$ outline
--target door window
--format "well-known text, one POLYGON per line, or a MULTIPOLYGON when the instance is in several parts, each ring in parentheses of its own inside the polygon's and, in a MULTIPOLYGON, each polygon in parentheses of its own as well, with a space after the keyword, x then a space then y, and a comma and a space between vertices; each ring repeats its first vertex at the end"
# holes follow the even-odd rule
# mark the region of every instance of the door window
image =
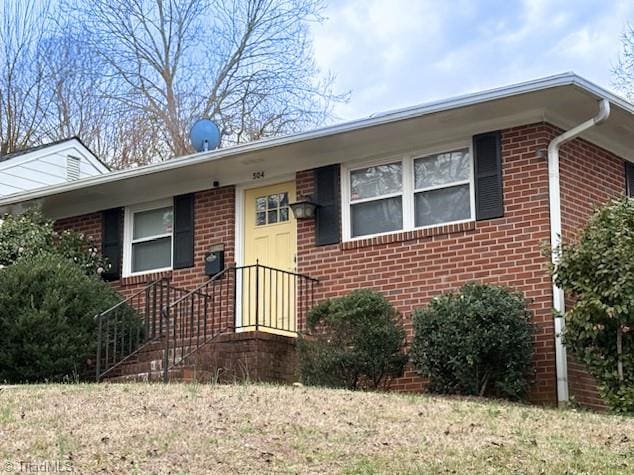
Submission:
POLYGON ((289 220, 288 192, 283 192, 257 197, 255 209, 256 210, 255 221, 256 226, 260 226, 270 224, 274 224, 280 222, 284 222, 289 220))

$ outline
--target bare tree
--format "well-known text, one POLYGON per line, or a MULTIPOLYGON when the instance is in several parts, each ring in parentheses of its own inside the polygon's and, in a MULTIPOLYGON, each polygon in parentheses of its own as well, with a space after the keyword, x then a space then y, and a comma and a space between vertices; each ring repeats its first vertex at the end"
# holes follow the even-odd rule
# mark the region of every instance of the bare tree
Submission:
POLYGON ((615 67, 613 68, 614 82, 615 87, 623 93, 630 101, 634 101, 634 26, 628 25, 622 36, 622 48, 620 56, 615 67))
POLYGON ((99 156, 112 157, 118 144, 116 140, 116 106, 105 98, 103 92, 109 89, 109 81, 105 78, 103 65, 83 49, 83 43, 80 35, 66 24, 59 24, 42 42, 47 53, 42 62, 45 81, 44 92, 49 104, 47 111, 38 127, 43 140, 50 141, 79 135, 99 156))
POLYGON ((40 0, 3 0, 0 4, 0 153, 4 154, 36 144, 77 135, 102 157, 120 169, 191 152, 188 141, 188 129, 198 117, 211 117, 221 125, 224 144, 238 143, 299 130, 321 123, 331 116, 333 102, 348 98, 332 92, 332 76, 322 76, 315 64, 309 32, 310 23, 321 21, 322 0, 61 0, 59 10, 40 0))
POLYGON ((48 4, 34 0, 4 0, 0 6, 0 156, 26 147, 39 140, 40 131, 39 126, 47 112, 49 104, 45 92, 45 77, 43 60, 47 52, 43 40, 48 27, 47 19, 48 11, 48 4))
POLYGON ((80 27, 86 51, 103 63, 107 87, 100 95, 115 104, 122 113, 121 119, 130 123, 128 133, 121 129, 119 138, 128 141, 123 164, 161 159, 190 152, 187 135, 190 126, 197 117, 212 117, 220 123, 224 141, 236 143, 297 130, 323 122, 330 114, 333 101, 345 100, 346 96, 332 93, 332 77, 319 78, 319 72, 315 64, 308 30, 310 21, 320 21, 321 0, 93 0, 89 2, 66 0, 66 15, 80 27), (147 144, 150 148, 136 147, 137 143, 147 144))
POLYGON ((116 124, 111 118, 113 114, 112 104, 105 101, 100 91, 106 88, 99 62, 95 61, 82 50, 82 41, 67 23, 55 21, 55 10, 50 8, 50 3, 36 0, 7 0, 0 4, 0 52, 0 154, 10 153, 34 145, 78 135, 101 156, 112 157, 118 143, 116 124))

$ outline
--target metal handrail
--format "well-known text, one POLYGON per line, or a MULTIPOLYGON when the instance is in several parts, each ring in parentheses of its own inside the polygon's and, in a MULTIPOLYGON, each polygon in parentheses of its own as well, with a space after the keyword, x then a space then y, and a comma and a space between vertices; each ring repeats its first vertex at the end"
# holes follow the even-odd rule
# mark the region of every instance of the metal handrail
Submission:
POLYGON ((295 272, 277 268, 261 264, 257 260, 255 265, 253 264, 237 267, 234 268, 238 270, 253 268, 260 268, 277 272, 279 272, 313 281, 314 282, 319 282, 319 279, 303 274, 295 272))
POLYGON ((99 338, 97 350, 97 381, 153 342, 160 342, 163 352, 163 381, 168 382, 170 369, 184 363, 186 359, 221 334, 254 326, 256 331, 262 329, 295 333, 315 300, 315 286, 319 284, 318 279, 291 271, 262 265, 257 260, 255 264, 240 266, 231 265, 190 290, 173 287, 169 278, 162 278, 149 284, 95 317, 99 324, 99 338), (146 329, 138 346, 138 329, 136 339, 124 340, 129 343, 123 347, 124 337, 117 330, 122 327, 118 317, 121 311, 115 311, 126 303, 141 315, 146 329), (253 310, 254 321, 238 322, 238 299, 247 297, 249 312, 253 310), (111 347, 107 342, 105 348, 105 371, 101 374, 102 350, 102 324, 105 325, 105 337, 110 338, 114 335, 111 347), (242 297, 238 295, 238 278, 242 285, 242 297), (114 359, 108 357, 114 353, 114 359), (165 291, 167 299, 163 299, 165 291))
POLYGON ((174 307, 191 296, 195 294, 200 293, 200 290, 208 285, 212 282, 219 279, 223 276, 229 271, 236 268, 235 266, 229 266, 213 276, 206 281, 195 288, 182 297, 178 299, 162 310, 164 312, 174 307))
MULTIPOLYGON (((163 382, 167 384, 169 377, 169 372, 170 366, 169 362, 170 358, 169 354, 170 348, 170 316, 172 309, 176 308, 183 302, 195 296, 206 299, 209 296, 201 290, 213 285, 229 272, 235 269, 235 266, 229 266, 224 269, 173 302, 161 309, 160 315, 161 321, 165 323, 166 333, 163 352, 163 382)), ((197 341, 197 346, 192 352, 191 347, 189 353, 185 356, 181 354, 181 361, 195 352, 200 347, 197 341)), ((176 364, 176 354, 174 351, 174 364, 176 364)), ((176 332, 176 320, 174 323, 174 332, 176 332)), ((206 321, 202 324, 207 325, 206 321)), ((203 341, 204 345, 207 341, 203 341)))
POLYGON ((124 300, 121 301, 116 304, 108 309, 94 316, 95 320, 113 311, 119 307, 129 302, 143 293, 147 291, 160 283, 165 282, 169 282, 169 278, 163 276, 163 278, 153 281, 152 282, 133 294, 124 300))
MULTIPOLYGON (((234 301, 234 314, 235 328, 253 328, 257 331, 263 329, 296 333, 297 329, 291 323, 291 312, 295 314, 295 324, 301 323, 300 317, 314 301, 314 287, 320 283, 319 279, 295 272, 261 264, 256 259, 256 263, 236 268, 236 272, 242 272, 241 277, 243 296, 243 304, 245 296, 249 312, 253 312, 253 319, 249 318, 247 324, 242 320, 238 326, 237 319, 237 305, 234 301), (289 297, 293 300, 276 305, 272 296, 281 290, 282 299, 289 297), (282 324, 277 321, 273 324, 273 314, 281 312, 282 316, 282 324), (295 309, 291 311, 290 302, 295 302, 295 309), (282 279, 281 284, 278 280, 278 274, 282 279), (284 313, 287 318, 285 326, 284 313), (266 303, 267 295, 270 301, 266 303), (248 293, 245 295, 245 286, 248 293), (269 320, 267 325, 267 315, 269 320)), ((243 316, 245 308, 242 306, 243 316)))
MULTIPOLYGON (((102 341, 104 331, 102 327, 106 326, 106 333, 108 332, 109 322, 112 322, 112 316, 116 314, 115 310, 134 301, 136 299, 141 298, 145 295, 146 304, 151 292, 158 287, 162 289, 165 284, 168 288, 166 294, 169 303, 170 278, 162 277, 146 285, 142 288, 101 313, 95 315, 94 319, 98 322, 97 334, 97 349, 95 370, 96 372, 96 380, 98 381, 105 375, 109 373, 138 352, 142 348, 147 345, 148 341, 133 349, 132 346, 131 335, 128 343, 129 349, 129 353, 113 363, 110 367, 107 366, 109 353, 108 342, 109 335, 105 334, 106 342, 105 354, 106 362, 106 368, 102 373, 102 341)), ((141 311, 133 305, 130 305, 137 312, 141 311)), ((137 342, 135 345, 139 343, 139 332, 136 337, 137 342)), ((161 300, 163 297, 163 290, 161 290, 161 300)), ((149 316, 145 315, 146 320, 149 316)), ((115 351, 115 360, 116 358, 116 349, 115 351)), ((160 317, 160 313, 156 312, 160 317)), ((112 324, 116 325, 116 321, 112 324)))

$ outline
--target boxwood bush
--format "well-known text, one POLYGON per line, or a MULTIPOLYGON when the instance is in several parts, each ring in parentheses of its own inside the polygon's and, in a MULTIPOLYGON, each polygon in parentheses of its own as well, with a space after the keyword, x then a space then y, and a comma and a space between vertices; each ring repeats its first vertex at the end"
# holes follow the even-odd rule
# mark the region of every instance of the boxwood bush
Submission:
POLYGON ((92 372, 88 373, 90 359, 94 361, 97 343, 95 315, 121 300, 114 291, 96 275, 88 276, 81 267, 68 258, 54 254, 40 252, 35 255, 19 259, 15 264, 0 270, 0 381, 19 383, 93 376, 92 372))
POLYGON ((390 303, 379 293, 369 290, 357 290, 345 296, 325 301, 312 308, 307 317, 308 335, 303 335, 298 341, 300 373, 303 382, 307 384, 354 389, 361 387, 370 387, 375 388, 386 382, 391 378, 402 374, 407 357, 403 349, 405 338, 405 332, 400 321, 400 315, 390 303))
POLYGON ((440 393, 502 397, 512 399, 520 399, 525 396, 530 382, 532 351, 532 327, 526 301, 522 295, 497 286, 469 283, 458 292, 445 294, 432 300, 427 306, 414 313, 414 337, 411 352, 412 361, 419 372, 429 380, 429 390, 440 393))

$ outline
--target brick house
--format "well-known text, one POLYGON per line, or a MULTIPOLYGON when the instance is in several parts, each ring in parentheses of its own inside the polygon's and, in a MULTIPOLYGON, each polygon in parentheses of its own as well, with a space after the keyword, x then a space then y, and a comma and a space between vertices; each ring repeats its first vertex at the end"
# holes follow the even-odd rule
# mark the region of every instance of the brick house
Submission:
MULTIPOLYGON (((552 404, 566 402, 571 395, 582 404, 601 407, 591 376, 567 356, 559 336, 562 322, 553 318, 553 308, 564 310, 564 294, 551 283, 541 245, 574 237, 596 206, 628 192, 629 163, 634 161, 634 106, 573 74, 569 73, 402 110, 289 136, 230 147, 2 198, 0 212, 18 212, 35 203, 63 229, 77 229, 92 237, 114 264, 106 276, 129 304, 141 313, 147 326, 140 342, 109 336, 97 361, 104 361, 101 375, 115 377, 140 372, 178 370, 183 378, 192 365, 200 371, 241 367, 260 379, 293 380, 294 333, 302 329, 305 312, 314 302, 359 288, 373 288, 385 294, 406 317, 435 296, 473 280, 509 286, 530 298, 535 328, 535 380, 530 396, 535 403, 552 404), (288 205, 306 201, 317 203, 314 218, 297 219, 288 205)), ((407 391, 423 390, 424 382, 410 367, 392 386, 407 391)), ((103 325, 112 323, 105 314, 103 325)))

